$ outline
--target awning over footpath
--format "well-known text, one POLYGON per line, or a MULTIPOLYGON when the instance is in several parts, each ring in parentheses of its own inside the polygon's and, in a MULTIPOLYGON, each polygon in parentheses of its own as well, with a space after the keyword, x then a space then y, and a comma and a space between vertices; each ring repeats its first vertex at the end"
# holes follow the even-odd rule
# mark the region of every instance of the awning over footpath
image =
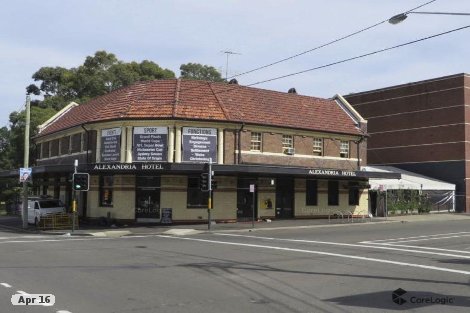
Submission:
POLYGON ((401 179, 392 179, 370 178, 369 182, 371 190, 392 190, 403 189, 426 190, 436 190, 455 191, 456 185, 442 181, 395 167, 389 166, 366 166, 361 168, 363 171, 383 173, 401 173, 401 179))

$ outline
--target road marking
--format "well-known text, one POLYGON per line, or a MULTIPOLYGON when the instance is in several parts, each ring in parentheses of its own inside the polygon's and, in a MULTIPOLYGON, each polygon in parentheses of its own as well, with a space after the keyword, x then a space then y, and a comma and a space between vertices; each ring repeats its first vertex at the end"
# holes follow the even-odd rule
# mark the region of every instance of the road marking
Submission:
POLYGON ((39 235, 33 236, 34 235, 31 235, 27 236, 16 236, 4 237, 0 237, 0 240, 11 239, 18 239, 35 238, 49 238, 52 236, 43 236, 39 235))
POLYGON ((17 293, 25 295, 29 295, 30 294, 24 291, 19 290, 15 292, 17 292, 17 293))
POLYGON ((462 234, 470 234, 470 232, 457 232, 455 233, 450 233, 438 234, 430 235, 414 236, 398 238, 386 239, 379 240, 365 241, 360 242, 362 243, 373 243, 386 241, 405 240, 419 238, 426 238, 440 236, 444 236, 462 234))
MULTIPOLYGON (((420 241, 437 240, 455 238, 466 237, 470 236, 470 234, 461 234, 463 235, 459 235, 442 237, 425 238, 419 239, 406 240, 394 241, 388 241, 388 243, 398 243, 415 242, 420 241)), ((373 244, 375 243, 373 242, 368 242, 373 244)))
POLYGON ((56 313, 72 313, 72 312, 64 310, 58 310, 60 311, 56 311, 56 313))
POLYGON ((0 283, 1 286, 2 284, 2 286, 7 288, 11 288, 12 286, 6 283, 0 283))
POLYGON ((419 246, 405 245, 400 245, 389 243, 371 243, 369 244, 378 245, 383 245, 397 247, 403 247, 420 249, 427 250, 432 250, 441 251, 454 252, 459 253, 470 254, 470 251, 455 250, 449 249, 438 248, 428 247, 419 246))
POLYGON ((115 239, 117 238, 103 237, 90 237, 88 238, 82 238, 78 239, 72 238, 54 239, 38 240, 22 240, 4 241, 0 241, 0 244, 13 243, 30 243, 47 242, 51 242, 70 241, 81 241, 100 240, 104 240, 115 239))
POLYGON ((157 237, 173 239, 180 240, 184 240, 202 242, 236 246, 240 246, 254 248, 261 248, 273 250, 295 252, 313 254, 331 256, 343 258, 374 262, 390 264, 424 269, 431 270, 446 272, 455 273, 466 275, 470 275, 469 271, 458 270, 447 268, 432 266, 418 264, 393 261, 382 259, 373 258, 342 254, 319 251, 314 250, 298 249, 254 244, 241 243, 212 240, 194 238, 184 237, 178 237, 163 235, 157 235, 157 237))
MULTIPOLYGON (((415 253, 420 254, 425 254, 436 255, 459 258, 470 259, 470 256, 466 255, 462 255, 445 253, 434 252, 415 250, 408 249, 396 248, 389 246, 376 245, 354 244, 343 243, 331 242, 317 241, 297 239, 287 239, 268 237, 254 236, 233 234, 221 233, 216 233, 213 235, 236 237, 253 238, 265 240, 282 241, 290 242, 309 243, 332 245, 338 246, 359 247, 377 249, 386 250, 399 251, 415 253)), ((464 253, 468 253, 467 251, 461 251, 464 253)))

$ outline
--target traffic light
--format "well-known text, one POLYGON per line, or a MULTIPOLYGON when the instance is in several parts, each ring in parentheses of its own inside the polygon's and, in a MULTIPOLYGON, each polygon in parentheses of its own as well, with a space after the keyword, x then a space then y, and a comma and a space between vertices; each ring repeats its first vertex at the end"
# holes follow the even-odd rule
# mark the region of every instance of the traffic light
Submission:
POLYGON ((212 176, 211 183, 211 189, 213 190, 217 189, 217 182, 212 176))
POLYGON ((202 173, 200 177, 200 188, 202 191, 206 191, 209 190, 209 174, 207 173, 202 173))
POLYGON ((72 184, 73 190, 80 191, 88 191, 89 189, 89 174, 87 173, 74 173, 73 176, 72 184))

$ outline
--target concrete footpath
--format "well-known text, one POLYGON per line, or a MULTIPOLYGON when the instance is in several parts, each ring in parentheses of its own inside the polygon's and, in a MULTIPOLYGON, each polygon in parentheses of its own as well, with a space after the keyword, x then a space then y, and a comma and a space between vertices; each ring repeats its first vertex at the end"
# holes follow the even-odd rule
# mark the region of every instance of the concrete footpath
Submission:
POLYGON ((348 220, 347 218, 341 219, 307 219, 283 220, 261 221, 255 221, 254 228, 251 221, 246 222, 228 223, 211 223, 210 230, 207 223, 184 225, 128 225, 104 227, 85 225, 81 225, 80 229, 72 231, 71 229, 51 230, 38 230, 31 225, 27 230, 22 229, 22 222, 20 218, 16 216, 9 217, 5 216, 0 217, 0 230, 5 231, 19 233, 29 233, 78 236, 115 237, 134 235, 147 235, 158 234, 181 235, 189 235, 204 232, 240 232, 300 228, 335 227, 358 227, 382 223, 415 223, 460 220, 468 220, 470 224, 470 214, 440 213, 430 213, 432 214, 391 216, 387 218, 378 217, 372 218, 348 220))

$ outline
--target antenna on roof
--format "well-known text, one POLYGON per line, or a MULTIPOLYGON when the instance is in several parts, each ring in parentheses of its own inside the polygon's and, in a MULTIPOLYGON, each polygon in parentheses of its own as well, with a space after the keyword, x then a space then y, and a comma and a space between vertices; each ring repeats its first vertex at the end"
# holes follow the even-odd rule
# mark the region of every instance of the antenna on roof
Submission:
POLYGON ((225 78, 226 82, 228 78, 228 69, 229 59, 229 55, 241 55, 241 53, 234 52, 229 50, 224 50, 226 51, 220 51, 225 54, 226 54, 226 65, 225 78))

